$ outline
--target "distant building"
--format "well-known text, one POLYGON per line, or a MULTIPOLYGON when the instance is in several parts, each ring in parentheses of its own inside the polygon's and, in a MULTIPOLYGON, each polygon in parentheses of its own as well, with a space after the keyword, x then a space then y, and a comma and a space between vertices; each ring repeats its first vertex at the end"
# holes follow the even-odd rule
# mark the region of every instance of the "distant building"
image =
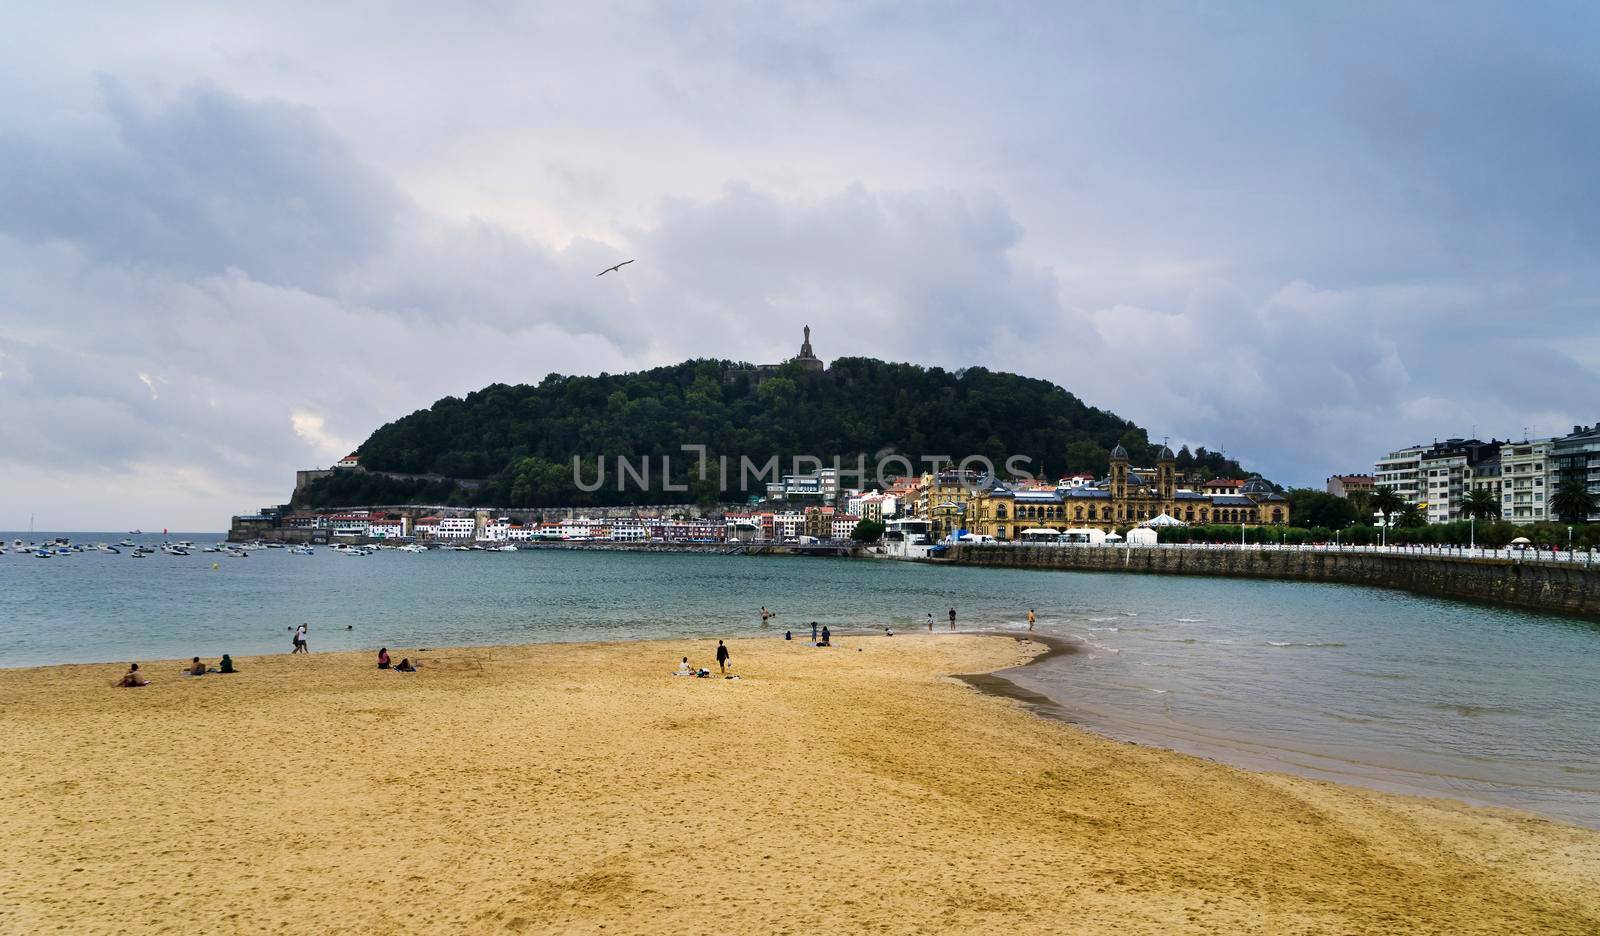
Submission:
POLYGON ((473 538, 477 529, 477 520, 472 517, 446 517, 438 519, 435 537, 440 539, 463 540, 469 540, 473 538))
MULTIPOLYGON (((1582 481, 1590 493, 1600 500, 1600 423, 1590 426, 1576 425, 1571 434, 1553 440, 1551 451, 1559 481, 1575 480, 1582 481)), ((1600 510, 1590 514, 1587 520, 1600 520, 1600 510)))
POLYGON ((1392 489, 1407 504, 1420 504, 1424 499, 1420 465, 1422 455, 1426 449, 1419 445, 1392 451, 1375 463, 1374 482, 1375 489, 1382 488, 1392 489))
POLYGON ((1367 474, 1348 474, 1328 477, 1326 483, 1326 492, 1337 497, 1348 498, 1353 494, 1369 494, 1373 492, 1375 487, 1374 476, 1367 474))
POLYGON ((373 518, 369 520, 366 535, 373 538, 390 539, 401 538, 407 536, 406 521, 402 518, 373 518))
POLYGON ((1201 483, 1201 493, 1211 496, 1225 496, 1238 495, 1246 483, 1246 480, 1221 478, 1213 479, 1201 483))
POLYGON ((1553 439, 1539 439, 1504 443, 1500 449, 1500 464, 1501 518, 1521 524, 1541 522, 1551 519, 1547 502, 1554 489, 1558 476, 1552 455, 1553 439))
POLYGON ((359 468, 359 458, 357 454, 351 453, 335 463, 334 468, 348 469, 359 468))
POLYGON ((1419 455, 1418 467, 1422 494, 1428 523, 1444 523, 1464 519, 1463 497, 1473 486, 1472 481, 1475 471, 1486 462, 1493 461, 1493 476, 1498 480, 1500 443, 1496 440, 1486 443, 1475 439, 1451 439, 1441 443, 1435 443, 1419 455))

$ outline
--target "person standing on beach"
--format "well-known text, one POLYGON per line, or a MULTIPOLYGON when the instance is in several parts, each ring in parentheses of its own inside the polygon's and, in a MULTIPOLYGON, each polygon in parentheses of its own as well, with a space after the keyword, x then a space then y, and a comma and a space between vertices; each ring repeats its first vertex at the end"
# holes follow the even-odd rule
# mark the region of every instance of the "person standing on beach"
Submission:
POLYGON ((1030 633, 1034 631, 1035 627, 1036 619, 1035 611, 1031 607, 1027 614, 1028 629, 1030 633))
POLYGON ((719 640, 718 647, 716 651, 716 658, 719 665, 719 669, 722 674, 726 674, 727 670, 727 666, 730 656, 729 652, 722 640, 719 640))
POLYGON ((818 625, 816 621, 812 621, 811 624, 813 644, 817 642, 818 636, 818 625))
POLYGON ((307 641, 308 633, 308 624, 302 623, 296 630, 293 638, 294 648, 293 653, 308 653, 307 641))
POLYGON ((934 617, 932 612, 927 612, 927 626, 930 633, 934 630, 934 617))
POLYGON ((949 610, 948 614, 950 630, 953 631, 956 629, 956 611, 952 606, 949 610))

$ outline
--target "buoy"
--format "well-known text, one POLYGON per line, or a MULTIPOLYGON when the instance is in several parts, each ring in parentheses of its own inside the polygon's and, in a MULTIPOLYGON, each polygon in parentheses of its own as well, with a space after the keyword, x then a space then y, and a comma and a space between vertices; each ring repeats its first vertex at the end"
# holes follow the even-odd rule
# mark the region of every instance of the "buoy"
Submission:
POLYGON ((214 570, 220 569, 220 564, 215 562, 214 562, 211 568, 214 570))

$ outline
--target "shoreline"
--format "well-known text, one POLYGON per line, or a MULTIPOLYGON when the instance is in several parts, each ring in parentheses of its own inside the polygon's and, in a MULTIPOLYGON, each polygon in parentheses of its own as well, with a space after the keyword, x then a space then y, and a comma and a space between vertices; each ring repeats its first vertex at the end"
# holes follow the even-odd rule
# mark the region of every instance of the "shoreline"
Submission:
POLYGON ((739 680, 671 678, 671 663, 684 653, 703 666, 714 639, 390 650, 422 660, 417 674, 376 671, 366 653, 238 657, 239 676, 178 677, 179 661, 151 661, 151 688, 111 689, 119 664, 73 664, 0 672, 0 753, 17 768, 0 776, 0 831, 14 845, 0 857, 0 930, 158 930, 176 919, 203 919, 220 932, 285 931, 682 932, 726 915, 746 931, 1089 932, 1592 932, 1600 923, 1600 834, 1533 817, 1244 770, 1175 752, 1113 741, 994 697, 964 680, 1071 651, 1010 633, 838 635, 832 649, 773 639, 728 638, 739 680))

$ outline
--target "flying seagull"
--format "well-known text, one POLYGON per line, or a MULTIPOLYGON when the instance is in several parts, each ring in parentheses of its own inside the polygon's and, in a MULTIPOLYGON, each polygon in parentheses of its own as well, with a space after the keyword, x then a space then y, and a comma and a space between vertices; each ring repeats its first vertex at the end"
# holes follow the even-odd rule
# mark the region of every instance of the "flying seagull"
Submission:
POLYGON ((597 276, 602 276, 607 273, 619 270, 621 266, 634 262, 631 258, 630 260, 622 262, 614 266, 601 271, 597 276))

